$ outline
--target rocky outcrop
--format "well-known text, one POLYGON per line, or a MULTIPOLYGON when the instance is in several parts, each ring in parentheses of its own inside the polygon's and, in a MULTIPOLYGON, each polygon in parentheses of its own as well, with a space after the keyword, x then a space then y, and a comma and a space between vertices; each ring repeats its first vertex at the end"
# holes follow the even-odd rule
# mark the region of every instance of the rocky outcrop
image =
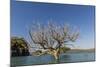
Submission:
POLYGON ((28 44, 25 40, 24 38, 14 37, 12 37, 11 40, 11 56, 26 56, 30 55, 29 51, 28 44))

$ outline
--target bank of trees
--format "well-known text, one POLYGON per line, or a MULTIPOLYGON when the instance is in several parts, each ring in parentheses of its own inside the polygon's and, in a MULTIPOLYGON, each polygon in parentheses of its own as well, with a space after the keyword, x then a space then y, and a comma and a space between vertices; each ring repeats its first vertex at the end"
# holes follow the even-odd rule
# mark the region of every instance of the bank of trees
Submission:
POLYGON ((29 56, 30 54, 28 46, 28 44, 24 38, 16 37, 11 37, 11 56, 29 56))

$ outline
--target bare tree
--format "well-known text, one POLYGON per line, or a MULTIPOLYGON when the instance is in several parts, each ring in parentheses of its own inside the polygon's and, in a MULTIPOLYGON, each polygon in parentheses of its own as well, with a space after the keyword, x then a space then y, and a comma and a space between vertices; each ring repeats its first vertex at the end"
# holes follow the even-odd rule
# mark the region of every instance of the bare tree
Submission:
POLYGON ((59 26, 51 24, 49 24, 49 33, 50 35, 57 43, 55 48, 56 52, 56 59, 58 59, 60 52, 60 50, 61 46, 62 46, 66 43, 71 42, 69 41, 73 42, 78 38, 79 34, 79 32, 78 31, 74 31, 74 32, 68 27, 70 26, 65 25, 63 26, 59 26))
POLYGON ((39 44, 43 49, 47 49, 48 46, 46 45, 47 41, 46 43, 47 38, 45 29, 41 26, 39 25, 37 25, 36 28, 34 28, 30 30, 29 31, 30 36, 32 40, 34 43, 35 45, 36 43, 39 47, 39 44))
POLYGON ((73 42, 78 38, 79 34, 79 32, 78 31, 74 31, 70 29, 68 25, 58 26, 60 25, 54 25, 49 23, 47 26, 44 26, 39 24, 35 27, 37 28, 32 28, 29 32, 31 38, 35 45, 36 43, 39 47, 40 45, 45 51, 47 48, 47 53, 48 53, 54 56, 56 58, 54 59, 59 59, 60 52, 60 48, 64 45, 66 44, 64 43, 73 42))

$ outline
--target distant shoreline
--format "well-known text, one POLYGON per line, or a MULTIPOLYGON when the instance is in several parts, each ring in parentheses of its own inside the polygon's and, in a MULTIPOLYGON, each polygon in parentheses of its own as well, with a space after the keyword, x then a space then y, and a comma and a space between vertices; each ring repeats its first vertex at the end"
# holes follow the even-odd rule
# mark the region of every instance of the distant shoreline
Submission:
POLYGON ((79 48, 77 49, 70 49, 73 50, 88 50, 86 51, 90 50, 88 51, 95 50, 95 48, 83 49, 79 48))
POLYGON ((88 49, 72 49, 66 52, 70 53, 71 51, 71 53, 74 52, 95 52, 95 48, 92 48, 88 49))

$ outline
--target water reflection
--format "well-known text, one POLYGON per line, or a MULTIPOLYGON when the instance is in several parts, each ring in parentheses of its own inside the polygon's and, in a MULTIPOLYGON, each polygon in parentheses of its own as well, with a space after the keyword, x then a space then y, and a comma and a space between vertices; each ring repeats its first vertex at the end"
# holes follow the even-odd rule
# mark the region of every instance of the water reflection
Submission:
POLYGON ((62 62, 66 62, 70 60, 71 59, 70 55, 66 54, 64 54, 60 56, 60 60, 61 64, 62 62))

